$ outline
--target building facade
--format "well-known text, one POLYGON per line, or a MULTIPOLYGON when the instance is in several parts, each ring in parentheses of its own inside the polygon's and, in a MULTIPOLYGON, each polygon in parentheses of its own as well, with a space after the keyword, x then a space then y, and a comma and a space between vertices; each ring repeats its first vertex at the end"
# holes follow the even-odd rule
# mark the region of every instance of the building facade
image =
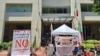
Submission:
POLYGON ((73 21, 72 21, 75 17, 75 8, 79 9, 78 10, 78 18, 81 22, 83 32, 84 36, 84 39, 100 39, 100 15, 99 15, 94 12, 92 12, 92 6, 94 2, 93 0, 6 0, 8 1, 4 0, 0 0, 0 42, 5 41, 11 41, 13 36, 13 30, 19 29, 21 30, 26 29, 30 29, 31 31, 31 41, 33 41, 35 36, 39 39, 39 43, 41 42, 41 38, 44 37, 51 37, 49 36, 50 34, 50 26, 51 22, 53 25, 53 29, 54 29, 63 24, 66 24, 71 27, 75 28, 77 28, 77 19, 76 21, 74 20, 74 25, 75 23, 76 27, 73 27, 72 22, 73 24, 73 21), (35 32, 38 31, 38 33, 35 32))

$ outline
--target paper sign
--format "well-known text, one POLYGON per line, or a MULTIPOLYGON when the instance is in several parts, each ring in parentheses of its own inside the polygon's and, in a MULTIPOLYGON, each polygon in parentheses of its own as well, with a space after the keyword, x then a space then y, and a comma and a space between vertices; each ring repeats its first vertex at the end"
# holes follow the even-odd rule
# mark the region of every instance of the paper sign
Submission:
POLYGON ((30 56, 30 30, 14 30, 13 35, 13 40, 12 49, 11 56, 30 56))

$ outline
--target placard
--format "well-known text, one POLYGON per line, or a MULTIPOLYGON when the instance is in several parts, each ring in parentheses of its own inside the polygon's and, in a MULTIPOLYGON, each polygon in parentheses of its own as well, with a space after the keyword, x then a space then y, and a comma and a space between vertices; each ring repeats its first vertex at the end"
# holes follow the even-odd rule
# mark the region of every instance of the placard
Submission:
POLYGON ((71 55, 74 48, 73 41, 74 37, 72 36, 56 36, 55 38, 56 50, 56 55, 59 56, 67 56, 71 55))
POLYGON ((73 40, 72 42, 73 38, 72 36, 56 36, 55 41, 57 42, 55 44, 60 46, 64 46, 68 47, 73 45, 73 40))
POLYGON ((30 56, 30 30, 14 30, 13 33, 13 38, 12 49, 11 56, 30 56))

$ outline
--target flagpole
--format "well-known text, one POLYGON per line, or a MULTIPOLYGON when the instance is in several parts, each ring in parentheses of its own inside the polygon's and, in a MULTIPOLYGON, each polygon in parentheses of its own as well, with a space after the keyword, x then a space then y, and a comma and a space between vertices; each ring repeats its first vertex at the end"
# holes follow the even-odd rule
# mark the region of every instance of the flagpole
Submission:
POLYGON ((51 34, 51 44, 52 42, 52 32, 51 34))
POLYGON ((50 27, 51 33, 51 44, 52 42, 52 29, 53 31, 52 26, 52 22, 50 27))

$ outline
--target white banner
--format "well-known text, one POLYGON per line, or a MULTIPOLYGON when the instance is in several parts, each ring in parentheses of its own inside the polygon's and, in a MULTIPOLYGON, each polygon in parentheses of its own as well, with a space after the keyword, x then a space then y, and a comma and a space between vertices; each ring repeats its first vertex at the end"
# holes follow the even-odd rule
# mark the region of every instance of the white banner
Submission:
POLYGON ((67 56, 71 55, 74 48, 74 45, 73 40, 76 39, 72 36, 56 36, 55 39, 56 48, 56 52, 57 56, 67 56))
POLYGON ((14 30, 13 33, 13 40, 12 49, 11 56, 30 56, 30 30, 14 30))
POLYGON ((73 41, 74 37, 72 36, 56 36, 55 40, 55 44, 58 46, 64 46, 69 47, 73 45, 73 41))

